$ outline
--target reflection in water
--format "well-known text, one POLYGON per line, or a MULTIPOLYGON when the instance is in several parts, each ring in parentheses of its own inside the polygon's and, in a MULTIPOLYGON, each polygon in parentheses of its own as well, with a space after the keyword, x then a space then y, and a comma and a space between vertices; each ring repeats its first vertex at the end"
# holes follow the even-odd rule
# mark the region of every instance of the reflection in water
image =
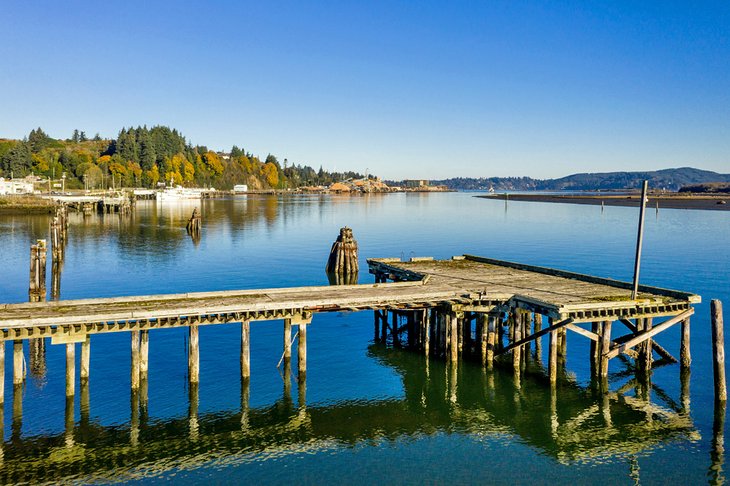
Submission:
MULTIPOLYGON (((699 436, 684 406, 658 394, 659 403, 653 403, 643 391, 631 397, 626 390, 604 395, 565 380, 557 389, 525 375, 517 387, 512 373, 490 372, 469 363, 450 365, 376 344, 369 347, 369 356, 401 375, 405 395, 400 399, 342 401, 325 405, 306 405, 306 384, 299 380, 298 403, 292 401, 291 363, 283 362, 283 397, 271 406, 249 410, 249 379, 241 381, 241 410, 199 414, 198 385, 190 384, 188 416, 164 421, 140 421, 139 393, 131 393, 131 418, 127 428, 88 422, 88 411, 83 411, 80 425, 73 424, 73 400, 67 401, 65 433, 21 438, 18 432, 4 450, 3 482, 25 481, 135 479, 159 475, 169 469, 191 469, 215 458, 225 457, 228 465, 248 462, 255 453, 275 451, 279 454, 310 452, 332 448, 334 443, 346 447, 365 441, 458 432, 478 441, 495 440, 507 434, 518 436, 522 442, 561 463, 592 462, 625 457, 630 463, 629 476, 639 475, 638 454, 672 441, 697 441, 699 436), (45 460, 49 455, 55 458, 51 465, 45 460)), ((722 455, 722 445, 716 446, 715 455, 722 455)), ((721 459, 715 462, 719 475, 721 459)))

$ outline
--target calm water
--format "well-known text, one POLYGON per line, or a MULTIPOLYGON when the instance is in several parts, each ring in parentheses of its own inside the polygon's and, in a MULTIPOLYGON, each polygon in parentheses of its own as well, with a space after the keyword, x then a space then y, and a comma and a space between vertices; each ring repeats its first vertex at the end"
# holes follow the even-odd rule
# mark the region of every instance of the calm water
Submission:
MULTIPOLYGON (((31 376, 16 397, 7 371, 0 476, 3 482, 84 481, 156 481, 236 483, 512 483, 516 482, 701 483, 725 474, 713 449, 713 413, 709 299, 720 298, 730 307, 730 213, 652 209, 647 216, 642 283, 696 292, 704 299, 692 321, 692 370, 689 396, 682 396, 678 365, 656 368, 650 389, 626 387, 633 375, 628 361, 611 360, 611 389, 622 392, 605 399, 589 391, 588 340, 570 333, 566 370, 554 406, 538 365, 517 390, 509 372, 483 373, 480 367, 466 362, 454 373, 440 362, 372 343, 372 312, 316 315, 309 331, 309 358, 306 391, 276 368, 281 352, 281 321, 252 324, 252 378, 248 390, 239 380, 239 325, 201 327, 201 381, 198 390, 188 390, 185 329, 151 331, 148 407, 133 407, 129 384, 129 334, 95 335, 92 339, 91 375, 87 397, 78 392, 74 404, 67 404, 64 395, 64 346, 47 345, 45 375, 31 376)), ((328 284, 323 270, 329 248, 342 225, 352 226, 361 250, 361 270, 367 257, 449 256, 467 253, 560 268, 627 280, 631 279, 637 215, 636 209, 555 204, 490 201, 459 194, 402 194, 368 197, 253 197, 202 201, 203 237, 197 244, 185 234, 185 222, 194 206, 141 203, 131 218, 72 215, 60 290, 62 299, 174 292, 328 284)), ((47 238, 48 217, 2 216, 0 220, 0 302, 26 302, 29 246, 36 238, 47 238)), ((679 327, 659 335, 658 342, 677 355, 679 327)), ((359 282, 373 282, 372 276, 362 271, 359 282)))

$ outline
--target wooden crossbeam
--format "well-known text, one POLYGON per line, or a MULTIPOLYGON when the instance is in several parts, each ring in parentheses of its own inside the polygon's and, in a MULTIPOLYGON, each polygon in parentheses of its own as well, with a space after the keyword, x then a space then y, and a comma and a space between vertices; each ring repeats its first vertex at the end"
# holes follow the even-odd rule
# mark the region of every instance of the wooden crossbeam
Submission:
POLYGON ((558 329, 565 327, 573 322, 573 318, 568 318, 553 325, 549 327, 543 329, 527 337, 509 345, 495 353, 495 357, 506 353, 517 347, 521 346, 538 338, 558 329))
MULTIPOLYGON (((663 358, 668 360, 673 363, 677 363, 679 361, 671 355, 667 350, 657 343, 653 341, 652 348, 657 354, 663 358)), ((618 319, 623 324, 635 334, 638 332, 636 326, 627 319, 618 319)))
POLYGON ((599 338, 598 334, 592 332, 582 328, 574 324, 566 324, 566 328, 572 331, 582 335, 593 341, 598 342, 599 338))
POLYGON ((629 349, 645 341, 662 332, 678 322, 680 322, 694 314, 694 309, 692 307, 686 311, 652 328, 652 329, 638 334, 624 343, 614 347, 603 356, 607 359, 611 359, 615 357, 620 353, 624 352, 624 350, 629 349))

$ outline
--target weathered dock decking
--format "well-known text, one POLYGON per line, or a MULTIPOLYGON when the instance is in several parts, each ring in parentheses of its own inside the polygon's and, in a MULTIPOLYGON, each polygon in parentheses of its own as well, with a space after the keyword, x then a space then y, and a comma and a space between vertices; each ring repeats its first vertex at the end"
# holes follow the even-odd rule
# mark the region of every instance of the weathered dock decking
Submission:
MULTIPOLYGON (((556 381, 558 356, 565 354, 567 330, 592 340, 591 357, 597 376, 607 377, 609 360, 622 352, 636 359, 648 371, 654 351, 663 358, 677 361, 666 349, 652 343, 652 337, 680 321, 683 329, 680 357, 683 366, 689 366, 689 318, 700 298, 695 294, 640 285, 638 297, 631 299, 631 283, 551 269, 467 255, 440 262, 429 258, 368 260, 370 272, 375 275, 376 284, 210 292, 10 304, 0 305, 0 339, 14 341, 13 382, 19 385, 24 379, 22 340, 50 338, 53 344, 67 344, 67 395, 74 395, 75 371, 75 343, 82 343, 81 380, 89 378, 90 337, 94 334, 125 331, 132 332, 132 387, 136 389, 146 373, 150 330, 184 326, 189 328, 189 379, 197 384, 199 376, 198 326, 241 322, 241 375, 250 376, 250 322, 284 319, 284 359, 289 360, 293 343, 292 326, 298 326, 298 368, 301 379, 306 373, 306 330, 314 314, 324 312, 375 310, 375 341, 391 340, 397 346, 405 335, 409 346, 430 355, 439 355, 454 363, 462 356, 477 356, 489 368, 498 356, 509 354, 516 373, 524 366, 524 348, 550 334, 550 381, 556 381), (615 320, 626 327, 627 333, 614 339, 610 327, 615 320), (653 323, 654 318, 665 318, 663 323, 653 323), (580 326, 591 322, 590 329, 580 326)), ((4 359, 0 359, 0 379, 4 379, 4 359)))

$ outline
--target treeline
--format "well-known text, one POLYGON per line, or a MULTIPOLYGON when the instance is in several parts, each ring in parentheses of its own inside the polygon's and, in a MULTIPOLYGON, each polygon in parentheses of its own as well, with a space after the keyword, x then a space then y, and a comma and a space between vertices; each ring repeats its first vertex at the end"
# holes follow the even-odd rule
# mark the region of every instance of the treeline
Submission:
POLYGON ((278 189, 295 188, 308 185, 326 185, 349 178, 362 178, 361 174, 354 172, 337 173, 298 164, 289 164, 287 158, 281 163, 274 155, 268 154, 264 160, 234 145, 229 153, 218 153, 200 145, 193 146, 176 130, 165 126, 145 127, 123 128, 114 140, 102 139, 98 134, 89 140, 84 131, 75 130, 71 138, 64 140, 52 139, 40 128, 33 130, 22 140, 0 139, 0 175, 19 178, 31 174, 58 179, 65 175, 67 188, 143 187, 154 188, 160 183, 188 186, 229 189, 238 184, 247 184, 252 189, 278 189))
POLYGON ((528 191, 533 190, 550 191, 573 190, 616 190, 639 189, 643 180, 649 180, 649 188, 676 191, 685 185, 713 182, 730 182, 730 174, 720 174, 715 172, 691 168, 677 168, 653 171, 635 172, 579 173, 556 179, 535 179, 528 177, 457 178, 453 178, 440 181, 431 181, 432 184, 443 184, 451 189, 460 190, 487 190, 491 188, 497 191, 528 191))

